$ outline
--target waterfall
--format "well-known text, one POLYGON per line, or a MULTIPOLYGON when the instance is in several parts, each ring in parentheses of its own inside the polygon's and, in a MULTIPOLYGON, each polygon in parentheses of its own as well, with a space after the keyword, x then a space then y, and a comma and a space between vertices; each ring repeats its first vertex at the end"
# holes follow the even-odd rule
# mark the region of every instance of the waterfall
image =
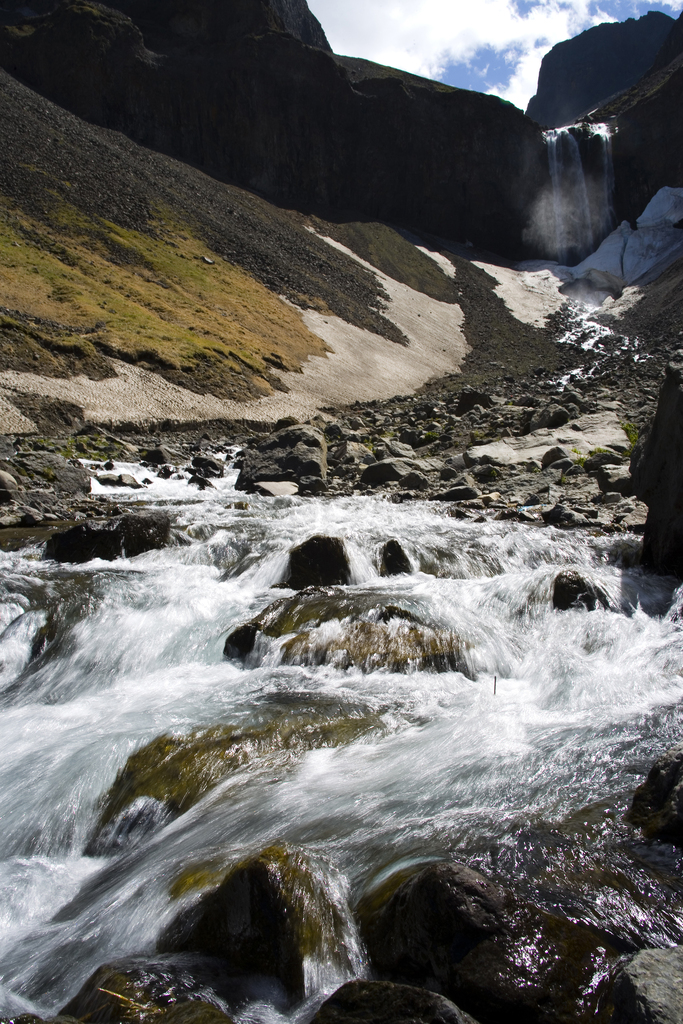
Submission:
POLYGON ((575 265, 595 250, 614 225, 614 182, 610 127, 604 124, 572 126, 550 130, 545 133, 552 186, 552 199, 555 257, 561 265, 575 265))

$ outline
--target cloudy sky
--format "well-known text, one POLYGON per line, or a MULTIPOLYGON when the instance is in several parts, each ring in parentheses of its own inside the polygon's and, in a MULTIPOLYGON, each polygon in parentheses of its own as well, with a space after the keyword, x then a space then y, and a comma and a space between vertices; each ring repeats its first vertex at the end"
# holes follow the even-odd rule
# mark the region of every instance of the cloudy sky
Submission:
POLYGON ((361 57, 441 80, 450 84, 497 94, 524 109, 535 90, 542 55, 556 43, 604 21, 621 21, 656 9, 677 18, 683 7, 683 0, 667 0, 650 3, 645 0, 309 0, 309 5, 321 22, 335 52, 361 57))

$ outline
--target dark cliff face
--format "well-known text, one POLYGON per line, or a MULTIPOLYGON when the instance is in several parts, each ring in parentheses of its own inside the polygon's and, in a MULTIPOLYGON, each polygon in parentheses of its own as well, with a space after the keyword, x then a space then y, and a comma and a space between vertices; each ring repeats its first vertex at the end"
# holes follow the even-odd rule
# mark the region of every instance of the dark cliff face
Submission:
POLYGON ((521 239, 533 198, 548 182, 547 160, 541 130, 518 109, 496 98, 452 88, 365 62, 338 58, 289 35, 273 5, 261 0, 236 0, 228 5, 217 0, 118 0, 119 11, 83 0, 65 0, 54 12, 21 25, 0 28, 0 66, 84 119, 125 133, 135 140, 300 208, 341 208, 473 243, 516 258, 528 253, 521 239), (135 8, 135 23, 126 15, 135 8))
POLYGON ((593 119, 597 121, 613 120, 617 129, 612 141, 615 179, 615 201, 618 220, 627 219, 635 226, 635 220, 658 190, 664 186, 683 187, 683 125, 680 112, 683 101, 683 16, 680 17, 657 58, 653 67, 636 85, 595 112, 593 119), (662 61, 674 53, 668 64, 662 66, 662 61))
POLYGON ((617 93, 632 86, 650 67, 675 22, 669 16, 658 12, 649 12, 638 20, 630 19, 622 23, 607 23, 596 26, 571 39, 557 44, 543 58, 539 76, 537 93, 528 103, 527 114, 539 123, 553 128, 570 124, 617 93))

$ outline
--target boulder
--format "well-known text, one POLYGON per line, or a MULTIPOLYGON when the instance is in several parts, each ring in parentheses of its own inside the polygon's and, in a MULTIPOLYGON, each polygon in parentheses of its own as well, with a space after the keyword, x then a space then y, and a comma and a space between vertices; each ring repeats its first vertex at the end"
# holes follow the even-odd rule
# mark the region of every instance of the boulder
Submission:
POLYGON ((391 539, 383 545, 381 556, 380 574, 383 576, 388 576, 404 574, 408 574, 412 572, 412 567, 409 558, 398 541, 394 539, 391 539))
POLYGON ((295 495, 299 493, 299 484, 288 481, 261 481, 254 486, 254 492, 266 497, 291 496, 295 495))
POLYGON ((553 587, 553 607, 558 610, 567 610, 573 607, 582 606, 588 610, 594 610, 600 604, 604 609, 609 607, 608 598, 601 589, 583 577, 575 569, 563 570, 556 576, 553 587))
POLYGON ((661 837, 683 843, 683 743, 669 749, 655 762, 646 779, 636 790, 628 816, 628 820, 642 828, 648 837, 661 837))
POLYGON ((490 408, 493 404, 493 400, 489 394, 467 387, 462 390, 454 415, 462 416, 471 411, 477 405, 484 409, 490 408))
POLYGON ((399 435, 399 443, 404 447, 412 449, 422 447, 425 443, 425 436, 422 431, 412 428, 404 428, 399 435))
POLYGON ((328 489, 327 483, 322 478, 314 476, 302 476, 299 481, 298 488, 298 492, 303 496, 315 496, 321 494, 326 493, 328 489))
POLYGON ((330 456, 337 460, 341 464, 347 465, 354 464, 364 464, 368 465, 377 461, 372 451, 365 445, 347 440, 335 448, 334 451, 330 452, 330 456))
POLYGON ((571 459, 571 454, 567 449, 561 446, 553 446, 544 453, 541 460, 541 464, 544 469, 548 467, 559 460, 567 459, 571 459))
POLYGON ((230 1018, 214 1006, 200 999, 201 990, 209 987, 211 982, 210 966, 198 962, 192 965, 192 977, 184 964, 166 960, 154 961, 132 958, 100 966, 60 1012, 96 1024, 117 1024, 122 1021, 132 1024, 151 1024, 155 1022, 166 1024, 230 1024, 230 1018))
POLYGON ((561 458, 556 461, 549 464, 546 468, 552 472, 557 471, 563 472, 574 469, 574 464, 571 458, 561 458))
POLYGON ((393 481, 401 481, 410 473, 415 470, 415 461, 406 458, 388 457, 366 467, 360 477, 361 483, 372 485, 382 484, 393 481))
POLYGON ((431 865, 410 878, 393 888, 389 878, 377 895, 370 894, 358 905, 362 929, 373 967, 382 976, 398 982, 435 987, 483 1024, 500 1024, 501 1020, 524 1024, 567 1024, 607 1019, 600 1011, 608 980, 610 963, 617 954, 587 928, 540 910, 474 870, 455 862, 431 865))
POLYGON ((277 482, 282 481, 297 482, 303 477, 316 477, 326 481, 327 473, 327 443, 322 432, 312 426, 300 425, 286 428, 275 432, 255 447, 244 452, 240 471, 235 488, 253 493, 258 482, 265 481, 277 482))
POLYGON ((657 411, 649 434, 637 443, 630 460, 634 494, 649 507, 644 534, 642 564, 683 578, 683 351, 679 351, 666 369, 666 376, 660 391, 657 411))
POLYGON ((128 487, 132 489, 139 489, 143 487, 131 474, 117 474, 109 473, 98 475, 96 479, 102 486, 123 487, 128 487))
POLYGON ((565 425, 569 420, 569 413, 565 407, 555 404, 551 405, 533 414, 530 423, 530 432, 545 428, 555 428, 565 425))
POLYGON ((312 1024, 372 1024, 475 1024, 470 1016, 462 1011, 449 1000, 440 995, 422 988, 383 981, 354 980, 346 983, 324 1002, 313 1019, 312 1024))
POLYGON ((613 993, 614 1011, 610 1024, 679 1024, 683 1019, 683 945, 670 948, 642 950, 619 969, 615 977, 613 993))
POLYGON ((460 501, 471 500, 480 497, 482 492, 473 486, 465 485, 450 488, 449 490, 433 495, 433 500, 448 501, 460 501))
POLYGON ((4 471, 0 471, 0 504, 7 503, 15 499, 18 492, 18 484, 12 475, 4 471))
POLYGON ((215 489, 215 486, 208 477, 202 476, 204 475, 192 474, 188 480, 188 485, 197 487, 201 491, 208 489, 215 489))
POLYGON ((330 586, 348 584, 350 580, 350 566, 344 543, 340 538, 317 535, 291 549, 289 556, 289 565, 284 584, 292 589, 300 590, 313 586, 330 586))
POLYGON ((407 490, 413 490, 421 491, 428 490, 430 485, 429 481, 425 475, 419 471, 413 470, 406 476, 401 481, 403 487, 407 490))
POLYGON ((149 550, 163 547, 168 543, 171 523, 166 513, 155 511, 136 513, 128 513, 103 523, 88 522, 82 523, 66 531, 53 535, 46 544, 45 557, 60 562, 82 563, 97 558, 111 561, 119 557, 133 557, 149 550))
POLYGON ((172 460, 168 452, 162 447, 158 447, 142 451, 141 456, 144 461, 153 465, 162 465, 172 463, 172 460))
POLYGON ((224 463, 215 459, 204 456, 195 456, 192 460, 192 465, 197 475, 207 478, 222 478, 224 474, 224 463))
POLYGON ((550 509, 541 513, 542 519, 546 524, 560 528, 570 528, 588 525, 590 521, 582 514, 574 511, 558 503, 550 509))
POLYGON ((67 460, 59 455, 47 452, 35 452, 33 453, 23 453, 14 457, 13 462, 24 471, 25 475, 39 486, 49 483, 57 493, 71 495, 90 493, 90 473, 76 460, 67 460))
POLYGON ((633 481, 628 468, 622 465, 608 464, 599 467, 596 474, 598 485, 603 493, 619 493, 626 497, 633 495, 633 481))
POLYGON ((298 999, 311 994, 306 986, 307 961, 330 962, 340 967, 348 967, 343 918, 320 876, 302 852, 285 847, 272 846, 238 864, 227 872, 217 888, 203 896, 196 905, 181 913, 164 932, 158 943, 161 952, 196 952, 225 959, 232 970, 240 973, 264 975, 278 979, 292 997, 298 999))

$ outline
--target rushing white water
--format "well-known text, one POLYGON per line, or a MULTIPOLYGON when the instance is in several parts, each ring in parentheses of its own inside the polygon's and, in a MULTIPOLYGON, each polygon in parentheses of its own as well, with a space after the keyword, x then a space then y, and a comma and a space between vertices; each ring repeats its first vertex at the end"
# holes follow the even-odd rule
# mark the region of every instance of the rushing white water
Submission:
MULTIPOLYGON (((99 965, 128 954, 152 954, 158 934, 177 911, 168 889, 183 868, 216 857, 226 865, 277 841, 307 849, 326 876, 339 906, 352 904, 364 887, 398 866, 446 857, 458 857, 529 885, 537 897, 594 922, 629 948, 644 942, 667 944, 683 929, 675 855, 646 848, 620 823, 630 793, 657 753, 680 738, 683 632, 669 612, 675 581, 647 576, 633 566, 639 540, 630 536, 602 537, 497 523, 474 524, 449 518, 438 503, 393 504, 376 496, 332 500, 249 497, 247 510, 231 507, 239 499, 231 470, 213 491, 191 492, 184 480, 155 480, 144 499, 170 509, 187 541, 128 560, 63 567, 42 559, 36 546, 0 555, 0 808, 0 1011, 55 1013, 99 965), (288 591, 270 589, 282 578, 289 548, 316 533, 342 536, 351 558, 353 581, 346 590, 360 602, 397 605, 419 613, 421 620, 454 629, 468 643, 469 675, 283 666, 275 640, 247 668, 222 658, 226 633, 288 591), (106 858, 82 854, 97 817, 97 803, 131 753, 165 731, 181 734, 201 725, 255 723, 293 707, 324 708, 332 703, 381 724, 350 745, 310 751, 285 765, 240 770, 181 816, 130 849, 106 858), (576 566, 609 595, 610 610, 556 612, 550 602, 558 567, 576 566), (378 549, 388 537, 397 537, 413 561, 414 573, 387 579, 378 576, 378 549), (57 639, 39 658, 30 659, 33 636, 45 621, 56 623, 57 639), (629 884, 604 883, 598 898, 585 880, 596 862, 629 884)), ((260 996, 234 1014, 239 1021, 280 1020, 286 1012, 260 996)), ((344 979, 336 967, 312 964, 308 990, 312 1000, 344 979)), ((364 958, 349 915, 350 973, 364 972, 364 958)), ((111 494, 129 502, 130 491, 111 494)))
POLYGON ((561 265, 573 266, 593 252, 614 226, 614 177, 612 157, 611 128, 604 124, 571 126, 547 131, 545 135, 552 186, 552 195, 555 241, 555 257, 561 265), (588 179, 579 143, 582 135, 587 136, 587 145, 597 149, 597 157, 593 156, 593 169, 588 179))

